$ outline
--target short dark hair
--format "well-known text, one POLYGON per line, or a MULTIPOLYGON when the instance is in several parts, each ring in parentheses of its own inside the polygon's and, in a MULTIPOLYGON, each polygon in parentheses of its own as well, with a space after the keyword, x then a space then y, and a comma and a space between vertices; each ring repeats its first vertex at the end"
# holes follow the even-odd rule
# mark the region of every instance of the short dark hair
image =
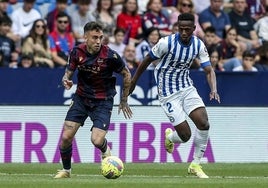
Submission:
POLYGON ((56 19, 63 17, 67 17, 69 21, 69 17, 68 14, 63 11, 62 11, 60 12, 56 15, 56 19))
POLYGON ((95 30, 99 31, 103 31, 103 25, 97 22, 93 21, 92 22, 88 22, 84 27, 84 33, 86 33, 86 32, 95 30))
POLYGON ((178 22, 181 21, 192 21, 194 23, 195 22, 195 18, 193 14, 189 13, 183 13, 179 15, 178 18, 178 22))
POLYGON ((216 33, 216 29, 212 26, 207 27, 204 31, 204 33, 216 33))
POLYGON ((118 27, 114 30, 114 35, 115 35, 120 32, 124 34, 126 33, 125 29, 118 27))
POLYGON ((91 0, 77 0, 77 4, 85 5, 89 5, 91 2, 91 0))
POLYGON ((12 21, 10 17, 6 15, 5 15, 1 17, 0 18, 0 25, 6 24, 11 26, 12 25, 12 21))
POLYGON ((247 57, 251 57, 251 58, 255 59, 255 52, 251 50, 247 50, 243 52, 242 56, 243 58, 247 57))

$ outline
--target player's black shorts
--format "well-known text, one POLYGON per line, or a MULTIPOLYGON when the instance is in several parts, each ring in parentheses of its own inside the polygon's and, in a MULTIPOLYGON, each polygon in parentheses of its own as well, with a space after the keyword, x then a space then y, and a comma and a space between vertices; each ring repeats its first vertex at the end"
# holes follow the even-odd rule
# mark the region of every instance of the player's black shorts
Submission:
POLYGON ((113 98, 111 98, 104 100, 89 99, 79 96, 76 93, 73 98, 72 102, 66 116, 65 120, 68 121, 72 121, 80 123, 82 127, 84 123, 87 118, 90 117, 90 118, 93 123, 93 127, 95 127, 99 128, 103 130, 108 130, 113 107, 113 98))

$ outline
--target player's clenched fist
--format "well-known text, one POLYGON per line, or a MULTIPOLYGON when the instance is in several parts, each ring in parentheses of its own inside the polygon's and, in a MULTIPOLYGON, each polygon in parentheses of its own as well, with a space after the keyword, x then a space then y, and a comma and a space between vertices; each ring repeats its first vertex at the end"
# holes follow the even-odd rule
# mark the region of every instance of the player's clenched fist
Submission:
POLYGON ((65 89, 69 90, 72 86, 73 85, 73 81, 71 80, 64 79, 63 78, 62 83, 65 88, 65 89))

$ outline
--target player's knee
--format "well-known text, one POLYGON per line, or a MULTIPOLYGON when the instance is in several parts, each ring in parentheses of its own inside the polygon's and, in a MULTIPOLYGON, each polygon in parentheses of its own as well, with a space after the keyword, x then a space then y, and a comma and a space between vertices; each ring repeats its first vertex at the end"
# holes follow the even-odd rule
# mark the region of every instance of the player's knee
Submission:
POLYGON ((100 138, 96 137, 92 137, 91 140, 92 144, 96 147, 98 148, 98 147, 102 146, 103 142, 103 139, 99 137, 100 138))
POLYGON ((204 121, 202 122, 201 122, 197 128, 200 130, 209 130, 210 126, 208 121, 204 121))
POLYGON ((61 138, 61 148, 66 148, 72 144, 73 138, 73 137, 67 134, 63 134, 61 138))

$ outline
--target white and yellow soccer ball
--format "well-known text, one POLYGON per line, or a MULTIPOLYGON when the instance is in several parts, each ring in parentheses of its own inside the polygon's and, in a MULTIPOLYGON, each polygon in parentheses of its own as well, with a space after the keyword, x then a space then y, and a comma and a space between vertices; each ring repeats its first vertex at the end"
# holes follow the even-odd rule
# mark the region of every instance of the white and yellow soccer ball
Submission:
POLYGON ((124 165, 122 161, 119 157, 114 156, 111 156, 104 158, 101 163, 101 172, 104 177, 108 179, 115 179, 119 178, 122 174, 124 170, 124 165))

